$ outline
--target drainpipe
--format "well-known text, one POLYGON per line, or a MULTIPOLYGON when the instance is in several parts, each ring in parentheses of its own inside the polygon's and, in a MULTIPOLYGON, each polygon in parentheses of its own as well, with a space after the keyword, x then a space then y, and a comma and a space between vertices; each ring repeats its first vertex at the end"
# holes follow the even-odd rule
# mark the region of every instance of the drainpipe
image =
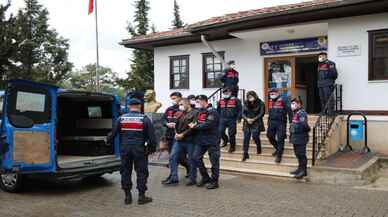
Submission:
POLYGON ((205 35, 201 35, 201 40, 204 45, 210 49, 213 54, 214 54, 216 58, 218 58, 221 63, 224 69, 226 65, 226 62, 225 61, 214 48, 207 40, 205 35))

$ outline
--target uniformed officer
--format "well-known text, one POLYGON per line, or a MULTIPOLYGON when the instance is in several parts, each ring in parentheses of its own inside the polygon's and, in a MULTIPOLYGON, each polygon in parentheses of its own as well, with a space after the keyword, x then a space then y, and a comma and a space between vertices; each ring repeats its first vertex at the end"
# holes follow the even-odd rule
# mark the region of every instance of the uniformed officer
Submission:
MULTIPOLYGON (((175 128, 177 120, 177 118, 180 114, 178 102, 182 99, 182 94, 179 92, 174 92, 170 94, 170 97, 172 105, 166 109, 166 110, 162 118, 163 125, 166 127, 166 131, 165 136, 168 146, 168 152, 171 153, 172 148, 173 150, 173 146, 175 143, 175 128)), ((189 174, 189 168, 188 161, 184 152, 182 152, 182 153, 179 157, 179 163, 186 168, 187 174, 189 174)), ((162 181, 162 185, 163 184, 170 181, 171 173, 167 178, 162 181)), ((170 160, 171 162, 171 157, 170 160)))
POLYGON ((270 142, 275 149, 273 156, 276 156, 275 163, 281 163, 284 148, 285 138, 286 138, 287 116, 290 124, 292 120, 292 112, 288 98, 281 96, 278 89, 271 89, 269 94, 270 96, 268 109, 269 111, 268 123, 267 136, 270 142))
POLYGON ((329 100, 329 99, 334 89, 334 85, 336 80, 338 76, 338 74, 335 63, 327 59, 327 53, 323 52, 319 54, 318 77, 318 84, 321 107, 322 111, 329 100))
POLYGON ((132 182, 131 178, 133 166, 135 170, 137 178, 137 188, 139 192, 138 204, 144 204, 152 202, 152 198, 145 196, 145 193, 147 189, 147 180, 149 175, 148 168, 148 154, 154 153, 156 149, 156 140, 154 132, 154 128, 150 119, 141 113, 141 101, 137 99, 130 99, 128 103, 129 107, 129 112, 119 117, 115 124, 111 134, 107 138, 109 142, 112 142, 117 135, 120 135, 121 167, 121 186, 125 193, 125 204, 132 204, 132 194, 131 196, 132 182))
POLYGON ((236 64, 235 66, 235 61, 232 60, 228 62, 227 65, 226 69, 224 70, 224 74, 220 79, 223 84, 223 88, 230 88, 232 92, 232 95, 236 97, 238 96, 239 86, 238 87, 239 79, 239 75, 238 71, 235 70, 236 64))
POLYGON ((240 100, 234 96, 232 96, 232 92, 230 88, 225 88, 223 91, 223 98, 219 101, 217 106, 217 110, 220 116, 220 124, 219 128, 221 137, 223 141, 222 147, 225 147, 230 141, 230 145, 229 152, 231 153, 235 151, 236 141, 236 127, 237 121, 241 122, 242 116, 242 106, 240 100), (226 135, 226 129, 228 129, 228 135, 226 135))
POLYGON ((138 91, 130 91, 127 95, 127 100, 133 99, 137 99, 141 101, 142 108, 141 109, 141 113, 144 114, 144 92, 138 91))
POLYGON ((310 128, 308 124, 308 119, 307 114, 302 107, 302 103, 300 99, 295 98, 291 102, 291 106, 293 113, 292 123, 290 129, 290 141, 293 145, 295 154, 298 160, 298 168, 290 173, 296 177, 294 178, 300 179, 307 176, 307 165, 308 161, 306 155, 306 145, 309 140, 309 134, 310 128))
POLYGON ((208 99, 206 95, 198 95, 197 98, 197 103, 199 110, 197 115, 196 122, 189 124, 189 127, 193 129, 196 133, 194 152, 193 156, 195 169, 198 168, 202 177, 201 181, 196 186, 201 187, 207 185, 207 189, 215 189, 219 187, 219 173, 220 159, 219 132, 217 128, 219 124, 219 116, 216 110, 209 106, 208 99), (208 152, 209 157, 211 165, 211 179, 208 173, 203 161, 203 157, 206 152, 208 152))

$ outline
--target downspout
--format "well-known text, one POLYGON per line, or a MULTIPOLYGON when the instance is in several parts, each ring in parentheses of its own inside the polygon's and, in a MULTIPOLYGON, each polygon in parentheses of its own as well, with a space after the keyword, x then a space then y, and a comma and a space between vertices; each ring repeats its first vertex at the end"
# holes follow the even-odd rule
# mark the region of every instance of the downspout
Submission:
POLYGON ((214 48, 206 39, 206 36, 205 35, 201 35, 201 40, 204 45, 210 49, 213 54, 214 54, 216 58, 218 58, 221 63, 222 63, 222 67, 225 68, 226 64, 225 60, 224 60, 214 48))

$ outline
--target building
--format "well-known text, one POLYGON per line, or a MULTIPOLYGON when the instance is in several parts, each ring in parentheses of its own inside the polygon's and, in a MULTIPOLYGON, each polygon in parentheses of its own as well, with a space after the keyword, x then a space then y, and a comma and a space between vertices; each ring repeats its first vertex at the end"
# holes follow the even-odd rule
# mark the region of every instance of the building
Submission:
MULTIPOLYGON (((291 95, 302 97, 308 112, 314 114, 320 111, 319 99, 316 86, 317 74, 317 54, 322 51, 327 51, 330 60, 336 63, 339 74, 337 82, 343 86, 343 109, 348 112, 359 111, 369 115, 381 115, 371 117, 370 127, 378 131, 370 131, 370 144, 374 144, 372 149, 388 154, 388 136, 381 130, 388 127, 388 106, 388 0, 315 0, 299 3, 239 12, 209 19, 178 29, 123 40, 121 44, 128 48, 153 50, 155 57, 155 90, 157 94, 157 100, 163 103, 164 109, 169 103, 168 95, 173 91, 181 91, 184 95, 204 93, 210 95, 220 87, 217 78, 222 71, 222 64, 201 41, 201 35, 205 37, 226 60, 235 60, 240 76, 240 88, 256 91, 262 99, 267 99, 269 87, 280 86, 291 95), (273 76, 275 69, 282 72, 280 76, 273 76)), ((345 134, 340 134, 337 144, 343 142, 345 134)))

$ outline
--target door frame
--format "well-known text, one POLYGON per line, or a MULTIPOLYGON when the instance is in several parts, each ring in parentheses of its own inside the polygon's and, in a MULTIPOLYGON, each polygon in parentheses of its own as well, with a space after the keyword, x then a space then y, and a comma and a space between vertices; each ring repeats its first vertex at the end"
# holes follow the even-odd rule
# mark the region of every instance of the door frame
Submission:
POLYGON ((268 62, 275 60, 290 60, 292 66, 291 77, 292 81, 291 82, 291 96, 294 97, 296 96, 297 87, 296 82, 296 60, 297 58, 310 57, 317 57, 319 53, 320 52, 305 54, 297 55, 282 56, 276 57, 264 57, 264 99, 266 107, 267 110, 268 108, 268 88, 269 90, 268 83, 269 75, 268 66, 268 62))
POLYGON ((291 65, 291 88, 284 88, 280 90, 284 90, 289 89, 291 90, 291 96, 294 96, 296 93, 296 86, 295 75, 296 71, 295 56, 283 56, 279 57, 265 57, 264 60, 264 98, 266 109, 268 109, 268 93, 269 89, 268 82, 269 76, 268 63, 275 60, 285 60, 290 61, 291 65))

